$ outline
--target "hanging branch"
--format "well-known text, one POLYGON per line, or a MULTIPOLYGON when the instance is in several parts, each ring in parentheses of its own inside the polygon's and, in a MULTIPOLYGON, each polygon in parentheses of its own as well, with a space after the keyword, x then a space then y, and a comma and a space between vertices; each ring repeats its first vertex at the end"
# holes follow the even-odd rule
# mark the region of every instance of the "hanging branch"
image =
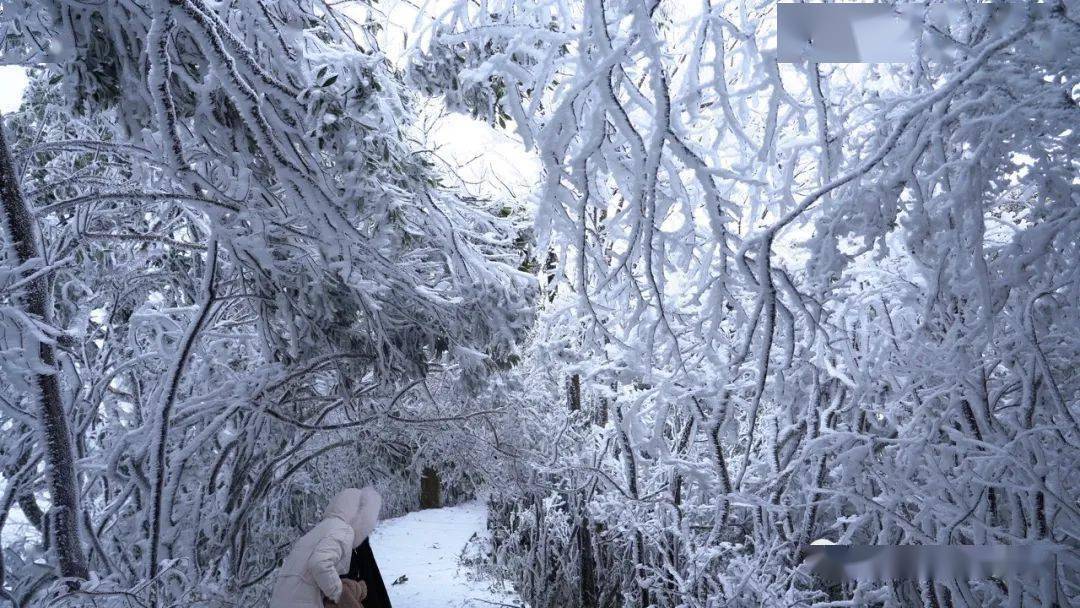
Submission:
POLYGON ((200 300, 194 317, 189 324, 180 343, 174 360, 166 376, 166 383, 162 390, 162 400, 154 419, 155 423, 150 450, 150 471, 152 482, 149 522, 150 533, 147 555, 147 575, 150 580, 156 578, 159 566, 158 559, 164 512, 163 507, 166 478, 169 468, 167 453, 170 419, 181 381, 194 345, 209 316, 215 302, 215 273, 217 268, 218 242, 216 236, 211 236, 204 263, 204 272, 200 293, 200 300))

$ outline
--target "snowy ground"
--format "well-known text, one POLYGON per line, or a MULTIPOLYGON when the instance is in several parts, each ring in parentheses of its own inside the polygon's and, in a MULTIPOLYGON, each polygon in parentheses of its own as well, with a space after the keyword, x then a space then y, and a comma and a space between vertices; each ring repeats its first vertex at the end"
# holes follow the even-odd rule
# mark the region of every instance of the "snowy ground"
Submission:
POLYGON ((459 563, 469 541, 475 535, 485 535, 486 506, 479 502, 471 502, 459 506, 415 512, 382 522, 372 536, 372 547, 387 587, 394 608, 489 608, 493 606, 523 606, 522 602, 507 589, 490 580, 479 577, 473 569, 459 563), (402 583, 392 584, 401 577, 407 577, 402 583))

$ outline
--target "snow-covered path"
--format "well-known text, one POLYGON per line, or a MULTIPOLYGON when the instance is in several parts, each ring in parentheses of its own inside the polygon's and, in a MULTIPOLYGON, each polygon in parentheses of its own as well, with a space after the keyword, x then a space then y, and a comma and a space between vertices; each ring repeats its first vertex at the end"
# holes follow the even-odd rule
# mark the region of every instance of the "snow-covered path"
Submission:
POLYGON ((467 543, 474 534, 485 535, 486 508, 483 503, 474 501, 453 507, 420 511, 381 522, 372 537, 372 547, 388 589, 394 608, 489 608, 493 606, 518 606, 522 605, 511 592, 498 586, 490 580, 480 579, 472 569, 459 563, 467 543), (398 584, 391 584, 403 577, 407 579, 398 584))

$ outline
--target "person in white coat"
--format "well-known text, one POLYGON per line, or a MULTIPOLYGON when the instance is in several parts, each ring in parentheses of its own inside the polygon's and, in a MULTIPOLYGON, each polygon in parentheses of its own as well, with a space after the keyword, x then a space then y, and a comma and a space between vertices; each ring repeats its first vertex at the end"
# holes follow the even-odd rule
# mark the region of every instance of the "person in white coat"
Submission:
POLYGON ((320 521, 314 528, 297 540, 278 573, 270 603, 270 608, 323 608, 324 596, 337 603, 342 593, 341 575, 348 572, 352 551, 366 540, 377 523, 382 501, 378 493, 370 486, 362 489, 350 488, 341 491, 331 500, 320 521))

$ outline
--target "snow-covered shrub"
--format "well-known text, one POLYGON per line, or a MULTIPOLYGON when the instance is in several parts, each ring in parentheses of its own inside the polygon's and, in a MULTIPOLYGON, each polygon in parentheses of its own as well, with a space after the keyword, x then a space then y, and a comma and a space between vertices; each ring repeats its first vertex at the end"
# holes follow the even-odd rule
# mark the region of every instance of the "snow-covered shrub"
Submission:
POLYGON ((342 487, 373 483, 384 490, 390 515, 415 507, 418 472, 429 462, 455 462, 443 477, 467 490, 490 459, 471 439, 489 432, 477 422, 502 416, 500 379, 530 324, 533 278, 517 270, 522 261, 520 218, 501 213, 508 203, 464 196, 426 156, 413 129, 411 93, 369 41, 355 39, 344 17, 315 2, 89 4, 59 1, 6 3, 0 21, 32 54, 35 41, 50 44, 64 59, 37 74, 22 111, 4 119, 8 146, 16 162, 3 183, 21 185, 23 208, 41 228, 37 253, 4 257, 2 298, 3 406, 0 422, 18 438, 3 455, 8 508, 61 490, 71 499, 36 525, 45 541, 10 548, 2 587, 22 606, 98 601, 215 606, 263 602, 271 575, 292 540, 317 519, 329 496, 342 487), (48 318, 24 306, 26 284, 46 285, 48 318), (57 362, 14 353, 33 340, 55 346, 57 362), (68 425, 59 429, 38 413, 47 405, 68 425), (73 445, 57 452, 45 440, 70 437, 73 445), (59 387, 51 397, 36 390, 43 378, 59 387), (51 476, 61 462, 77 474, 51 476), (85 581, 55 582, 58 574, 85 581))
POLYGON ((776 63, 773 3, 535 2, 503 0, 448 8, 433 41, 490 50, 487 58, 472 58, 468 73, 501 79, 499 102, 544 164, 538 195, 538 251, 551 251, 549 298, 526 362, 531 407, 541 419, 525 469, 534 473, 499 498, 497 560, 535 606, 908 605, 1075 604, 1080 378, 1076 374, 1080 215, 1076 188, 1078 96, 1077 14, 1066 2, 1012 9, 969 3, 950 23, 930 23, 911 64, 852 66, 776 63), (851 544, 1052 544, 1061 556, 1053 569, 1000 580, 930 580, 828 587, 799 573, 804 545, 822 537, 851 544), (929 38, 952 37, 955 54, 926 53, 929 38), (590 558, 574 548, 571 529, 589 529, 590 558), (582 402, 598 409, 585 417, 565 411, 582 402))

